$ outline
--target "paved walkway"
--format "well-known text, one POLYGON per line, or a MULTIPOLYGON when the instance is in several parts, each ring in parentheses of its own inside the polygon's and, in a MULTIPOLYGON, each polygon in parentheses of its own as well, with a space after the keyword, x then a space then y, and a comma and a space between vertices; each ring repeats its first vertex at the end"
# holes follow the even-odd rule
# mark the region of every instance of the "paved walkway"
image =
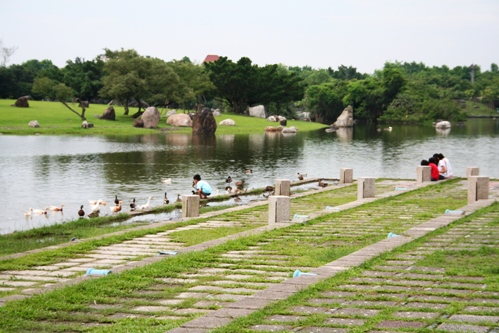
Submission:
MULTIPOLYGON (((137 306, 134 310, 137 314, 131 317, 141 317, 149 314, 170 313, 163 320, 176 320, 186 315, 204 313, 205 315, 184 324, 170 332, 206 332, 229 323, 234 319, 250 314, 273 302, 284 299, 313 284, 329 278, 350 268, 358 266, 370 259, 421 237, 462 217, 457 215, 443 215, 425 222, 415 216, 425 212, 423 207, 413 206, 409 214, 406 207, 397 207, 396 202, 387 214, 401 220, 407 219, 405 231, 399 236, 383 240, 318 268, 308 267, 302 265, 290 267, 287 258, 275 255, 264 246, 273 241, 282 241, 287 237, 312 237, 316 234, 327 232, 339 234, 344 237, 379 231, 380 224, 371 223, 365 226, 365 217, 373 212, 358 212, 347 217, 351 223, 338 223, 333 226, 325 224, 310 225, 303 228, 294 229, 275 239, 269 239, 244 251, 232 251, 222 254, 221 261, 212 267, 190 274, 185 274, 176 279, 162 279, 163 283, 172 285, 195 283, 194 287, 169 299, 160 300, 154 305, 137 306), (315 276, 304 276, 290 279, 290 269, 299 269, 318 274, 315 276), (199 299, 191 308, 182 308, 172 311, 176 304, 181 304, 188 299, 199 299), (200 284, 195 282, 212 276, 219 276, 218 280, 200 284), (250 282, 256 276, 265 276, 266 282, 250 282), (251 268, 241 266, 246 262, 251 268), (212 310, 214 306, 221 309, 212 310)), ((4 287, 9 288, 9 281, 22 283, 21 293, 3 300, 20 298, 89 279, 85 276, 74 278, 75 273, 99 265, 112 268, 115 273, 165 259, 157 251, 173 250, 183 253, 201 250, 241 237, 264 232, 274 228, 289 227, 288 222, 271 227, 266 224, 263 218, 252 223, 262 223, 260 227, 235 235, 184 248, 173 242, 168 236, 172 231, 146 236, 124 243, 101 248, 81 259, 72 259, 60 264, 51 266, 41 266, 29 271, 3 272, 4 287), (130 261, 140 256, 147 257, 140 261, 130 261), (47 281, 47 285, 41 285, 37 280, 47 281)), ((384 287, 375 287, 376 279, 383 286, 389 275, 392 280, 407 282, 406 271, 413 270, 416 274, 425 274, 417 269, 411 268, 415 261, 432 252, 422 250, 406 257, 395 258, 388 269, 376 268, 363 279, 332 293, 322 295, 309 303, 320 303, 321 307, 310 306, 303 309, 290 309, 295 314, 286 318, 272 317, 262 324, 249 328, 255 331, 338 332, 345 332, 351 326, 367 324, 352 319, 371 313, 369 307, 358 304, 354 306, 356 297, 352 294, 366 289, 365 284, 373 284, 372 288, 382 291, 384 287), (296 325, 296 321, 302 320, 304 315, 310 316, 314 311, 331 315, 330 327, 307 327, 296 325), (327 304, 338 304, 334 311, 327 304), (347 312, 341 304, 350 304, 347 312)), ((375 199, 358 200, 335 208, 336 212, 388 197, 392 197, 403 192, 393 191, 393 187, 419 188, 412 182, 386 182, 388 190, 376 195, 375 199)), ((239 222, 215 220, 218 213, 209 213, 214 220, 173 230, 177 231, 193 228, 209 228, 238 225, 239 222)), ((491 198, 460 208, 468 214, 495 201, 491 198)), ((331 210, 311 211, 304 207, 299 211, 312 218, 331 213, 331 210)), ((378 329, 397 328, 396 320, 388 321, 378 329)), ((476 325, 479 332, 490 332, 490 325, 476 325)), ((475 223, 469 232, 476 232, 483 224, 475 223)), ((432 284, 438 286, 447 280, 443 277, 432 284)), ((113 317, 120 318, 131 316, 117 312, 113 317)), ((109 309, 113 306, 95 305, 96 309, 109 309)), ((416 282, 429 280, 422 276, 413 278, 416 282)), ((374 310, 383 303, 372 301, 374 310)), ((230 210, 237 211, 248 207, 237 207, 230 210)), ((254 207, 267 204, 265 203, 252 203, 254 207)), ((406 327, 407 317, 399 327, 406 327)), ((464 180, 458 187, 466 188, 464 180)), ((395 282, 400 289, 408 288, 395 282)), ((497 244, 497 237, 493 238, 492 244, 497 244)), ((454 239, 450 236, 445 246, 454 239)), ((454 327, 450 318, 449 328, 454 327)), ((457 326, 469 325, 458 322, 457 326)), ((305 196, 311 193, 305 193, 298 196, 305 196)), ((446 330, 445 325, 438 329, 446 330)), ((434 314, 432 318, 440 318, 434 314)))
MULTIPOLYGON (((251 332, 326 332, 347 333, 349 328, 367 326, 370 317, 398 306, 402 309, 391 313, 377 323, 370 332, 394 332, 399 329, 414 329, 426 327, 448 332, 496 332, 499 328, 499 293, 484 291, 486 284, 483 278, 464 276, 444 276, 445 268, 416 266, 417 261, 423 259, 438 250, 475 250, 482 246, 498 247, 499 241, 499 225, 487 228, 486 224, 499 217, 498 211, 475 221, 451 228, 445 233, 429 240, 416 249, 400 254, 363 272, 361 277, 352 278, 347 282, 306 300, 307 305, 289 308, 290 314, 269 316, 259 324, 248 327, 251 332), (467 296, 466 306, 451 316, 445 315, 455 302, 462 301, 467 296), (318 316, 320 326, 301 324, 307 322, 313 322, 312 315, 318 316)), ((456 215, 442 215, 407 230, 400 236, 388 238, 318 268, 307 270, 317 276, 302 276, 285 280, 243 299, 225 304, 223 308, 199 317, 167 332, 174 333, 201 333, 225 326, 235 319, 249 315, 276 301, 283 300, 298 292, 351 268, 360 266, 367 261, 448 225, 463 217, 456 215)), ((460 208, 468 213, 492 204, 496 199, 478 201, 460 208)))

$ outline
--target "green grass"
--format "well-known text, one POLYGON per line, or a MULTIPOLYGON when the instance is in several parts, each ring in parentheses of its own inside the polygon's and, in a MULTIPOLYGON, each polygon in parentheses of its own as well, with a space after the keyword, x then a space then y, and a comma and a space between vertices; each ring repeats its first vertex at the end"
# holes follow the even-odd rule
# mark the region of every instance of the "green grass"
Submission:
POLYGON ((477 102, 470 101, 466 101, 466 114, 469 116, 485 116, 489 117, 491 116, 495 117, 499 116, 499 114, 496 110, 485 104, 477 102))
MULTIPOLYGON (((460 185, 458 179, 445 182, 377 201, 346 211, 328 214, 305 224, 293 224, 288 227, 230 241, 203 251, 187 253, 167 258, 156 263, 99 279, 90 279, 81 283, 19 301, 9 302, 0 308, 1 323, 0 330, 5 332, 32 331, 42 332, 90 330, 94 332, 163 332, 193 318, 196 314, 186 316, 180 320, 160 320, 154 316, 168 316, 174 309, 151 313, 146 317, 138 316, 135 320, 110 318, 115 314, 135 315, 134 308, 139 305, 154 305, 157 300, 171 299, 177 294, 211 279, 221 278, 213 276, 200 277, 197 282, 180 285, 165 283, 161 279, 202 272, 204 268, 217 267, 220 262, 232 262, 227 258, 223 259, 221 255, 230 251, 240 251, 255 246, 274 255, 287 257, 286 263, 281 265, 280 271, 287 272, 295 265, 313 267, 322 265, 386 237, 384 226, 390 230, 401 231, 407 220, 400 220, 390 212, 405 206, 410 210, 416 203, 432 217, 441 214, 447 208, 456 208, 466 203, 466 191, 455 189, 460 185), (380 232, 366 232, 355 235, 331 235, 331 229, 350 225, 367 211, 373 211, 386 216, 377 228, 380 232), (327 243, 333 240, 338 241, 333 247, 327 243), (454 193, 451 198, 442 193, 454 193), (93 308, 94 303, 105 308, 93 308), (93 328, 85 327, 85 322, 93 328), (100 327, 95 324, 110 325, 100 327), (313 226, 312 232, 306 231, 313 226)), ((287 305, 306 303, 306 297, 315 293, 319 288, 315 286, 271 308, 278 313, 286 312, 287 305)), ((261 320, 271 312, 258 312, 261 314, 237 321, 230 332, 242 332, 254 318, 261 320)), ((76 245, 67 256, 76 255, 98 245, 94 241, 76 245)), ((205 237, 196 236, 198 242, 223 236, 230 233, 227 228, 220 228, 220 234, 206 233, 205 237)), ((259 263, 257 257, 237 263, 238 267, 251 269, 252 265, 259 263)), ((174 308, 191 307, 195 299, 187 299, 174 308)), ((65 254, 59 250, 45 256, 49 261, 65 254)), ((246 281, 267 282, 266 277, 255 275, 246 281)), ((186 239, 194 234, 189 230, 176 233, 180 237, 186 239)), ((45 264, 44 257, 31 257, 32 263, 45 264)), ((243 212, 227 214, 245 220, 243 212)), ((324 288, 337 284, 339 280, 332 280, 324 284, 324 288)), ((359 270, 340 275, 341 280, 351 276, 359 270)), ((369 226, 374 218, 367 218, 361 225, 369 226)), ((109 243, 117 241, 116 236, 101 241, 109 243)), ((259 207, 252 210, 258 214, 263 208, 259 207)), ((311 316, 307 321, 314 322, 318 318, 311 316)), ((196 224, 202 219, 189 221, 196 224)), ((413 220, 412 225, 419 223, 413 220)))
MULTIPOLYGON (((0 100, 0 133, 7 134, 27 135, 40 134, 62 135, 66 134, 79 135, 132 135, 175 132, 176 133, 192 133, 191 128, 176 128, 166 124, 166 119, 164 115, 160 120, 158 129, 133 128, 134 117, 123 115, 125 108, 115 105, 116 121, 100 120, 93 115, 101 115, 108 105, 92 104, 86 111, 87 121, 94 124, 95 128, 87 129, 81 128, 81 119, 62 104, 58 102, 29 101, 30 108, 24 108, 10 107, 16 100, 0 100), (32 120, 38 120, 40 128, 32 128, 27 125, 32 120)), ((240 134, 263 133, 266 126, 278 125, 269 122, 265 119, 233 114, 224 114, 215 118, 218 126, 215 134, 240 134), (236 122, 236 126, 224 126, 218 125, 219 122, 229 118, 236 122)), ((308 131, 320 129, 328 126, 322 124, 302 121, 288 120, 288 126, 295 126, 301 131, 308 131)), ((138 109, 130 108, 130 115, 134 114, 138 109)), ((74 109, 79 112, 82 110, 69 104, 74 109)))

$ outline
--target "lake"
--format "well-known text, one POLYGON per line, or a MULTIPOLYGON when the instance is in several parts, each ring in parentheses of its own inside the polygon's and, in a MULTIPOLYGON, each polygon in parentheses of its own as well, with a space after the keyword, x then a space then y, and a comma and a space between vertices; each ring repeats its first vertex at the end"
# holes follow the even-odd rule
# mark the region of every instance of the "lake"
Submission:
MULTIPOLYGON (((102 199, 112 203, 116 195, 125 203, 123 211, 129 211, 128 203, 134 198, 138 204, 146 203, 148 196, 153 196, 151 206, 162 205, 165 190, 171 203, 180 195, 191 194, 192 176, 198 173, 222 194, 226 185, 225 180, 229 175, 235 180, 245 180, 245 187, 249 189, 273 185, 276 179, 298 180, 297 173, 305 173, 310 177, 339 178, 339 168, 354 168, 354 179, 363 177, 416 179, 415 171, 421 160, 441 151, 451 161, 455 175, 465 177, 467 167, 476 166, 480 168, 480 175, 499 178, 499 119, 470 119, 462 126, 439 132, 430 126, 392 125, 392 131, 381 130, 369 125, 357 125, 353 128, 327 133, 323 130, 305 133, 289 134, 266 133, 246 135, 219 135, 209 138, 193 136, 189 134, 161 134, 137 136, 20 136, 0 135, 0 189, 3 194, 0 203, 0 235, 75 219, 81 204, 89 212, 89 200, 102 199), (25 217, 23 213, 31 208, 39 209, 64 204, 63 212, 51 212, 46 216, 25 217), (171 185, 162 184, 161 178, 172 178, 171 185), (254 173, 246 174, 246 169, 251 169, 254 173)), ((108 207, 103 207, 101 215, 111 214, 108 207)))

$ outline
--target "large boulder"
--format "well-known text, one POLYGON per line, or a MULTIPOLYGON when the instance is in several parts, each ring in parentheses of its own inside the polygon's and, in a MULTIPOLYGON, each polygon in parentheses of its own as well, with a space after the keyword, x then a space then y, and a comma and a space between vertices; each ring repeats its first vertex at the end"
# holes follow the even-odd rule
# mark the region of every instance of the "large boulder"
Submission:
POLYGON ((192 134, 212 135, 215 134, 217 128, 217 124, 212 112, 209 108, 205 108, 196 114, 193 120, 192 127, 192 134))
POLYGON ((113 120, 113 122, 116 118, 116 116, 115 111, 113 106, 109 106, 103 113, 103 114, 99 116, 99 119, 109 120, 113 120))
POLYGON ((353 127, 354 122, 353 117, 353 109, 350 105, 345 108, 341 114, 337 119, 337 121, 332 125, 337 128, 342 127, 353 127))
POLYGON ((144 128, 157 128, 159 123, 160 118, 160 114, 159 110, 155 107, 148 107, 144 112, 141 117, 142 120, 144 124, 144 128))
POLYGON ((226 119, 220 122, 219 125, 230 126, 234 126, 236 125, 235 121, 229 118, 227 119, 226 119))
POLYGON ((29 122, 28 126, 35 128, 39 128, 40 126, 39 122, 37 120, 33 120, 29 122))
POLYGON ((29 103, 28 102, 29 96, 21 96, 23 97, 19 97, 15 103, 11 106, 20 107, 29 107, 29 103))
POLYGON ((265 109, 263 105, 257 105, 259 106, 249 107, 249 115, 253 117, 264 118, 266 118, 266 114, 265 109))
POLYGON ((436 123, 435 126, 436 129, 444 129, 451 128, 451 123, 448 121, 440 121, 436 123))
POLYGON ((189 115, 185 114, 172 114, 172 115, 168 117, 166 123, 169 125, 176 127, 191 127, 192 125, 192 121, 189 115))

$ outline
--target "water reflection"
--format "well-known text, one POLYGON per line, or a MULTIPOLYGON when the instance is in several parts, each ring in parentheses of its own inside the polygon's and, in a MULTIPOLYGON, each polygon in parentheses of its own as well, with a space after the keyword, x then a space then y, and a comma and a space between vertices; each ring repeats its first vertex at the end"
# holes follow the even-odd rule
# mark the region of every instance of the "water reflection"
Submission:
POLYGON ((443 128, 445 129, 439 128, 435 128, 436 132, 440 135, 445 136, 449 135, 451 131, 451 128, 443 128))
POLYGON ((338 137, 340 141, 345 142, 351 142, 353 139, 353 127, 341 127, 343 128, 338 128, 335 132, 338 137))
MULTIPOLYGON (((377 177, 414 178, 414 171, 419 162, 440 151, 452 161, 457 176, 466 176, 466 166, 477 165, 482 175, 499 178, 499 155, 496 151, 499 144, 499 121, 487 120, 467 121, 464 127, 453 127, 451 132, 440 136, 432 126, 393 126, 393 130, 378 132, 374 126, 357 125, 353 128, 344 128, 334 134, 323 130, 306 133, 299 132, 290 136, 279 133, 261 133, 245 135, 223 135, 204 137, 173 133, 142 136, 104 136, 90 137, 54 136, 0 136, 0 189, 4 194, 0 204, 0 233, 4 233, 57 223, 76 218, 80 205, 89 210, 88 200, 103 199, 111 202, 116 194, 127 204, 134 198, 138 204, 146 202, 149 196, 153 196, 152 207, 161 205, 165 190, 174 201, 177 194, 190 194, 193 174, 199 173, 210 183, 215 191, 224 192, 226 177, 230 175, 237 180, 245 180, 245 188, 250 189, 273 185, 276 179, 297 180, 297 172, 307 173, 309 177, 339 178, 339 169, 347 167, 354 169, 354 177, 377 177), (64 205, 64 215, 51 213, 26 220, 23 213, 31 207, 40 208, 64 205), (171 184, 162 184, 161 178, 172 178, 171 184), (246 169, 252 169, 254 173, 246 174, 246 169), (478 160, 477 156, 487 156, 478 160)), ((109 209, 101 214, 110 214, 109 209)), ((130 208, 125 204, 124 211, 130 208)))

